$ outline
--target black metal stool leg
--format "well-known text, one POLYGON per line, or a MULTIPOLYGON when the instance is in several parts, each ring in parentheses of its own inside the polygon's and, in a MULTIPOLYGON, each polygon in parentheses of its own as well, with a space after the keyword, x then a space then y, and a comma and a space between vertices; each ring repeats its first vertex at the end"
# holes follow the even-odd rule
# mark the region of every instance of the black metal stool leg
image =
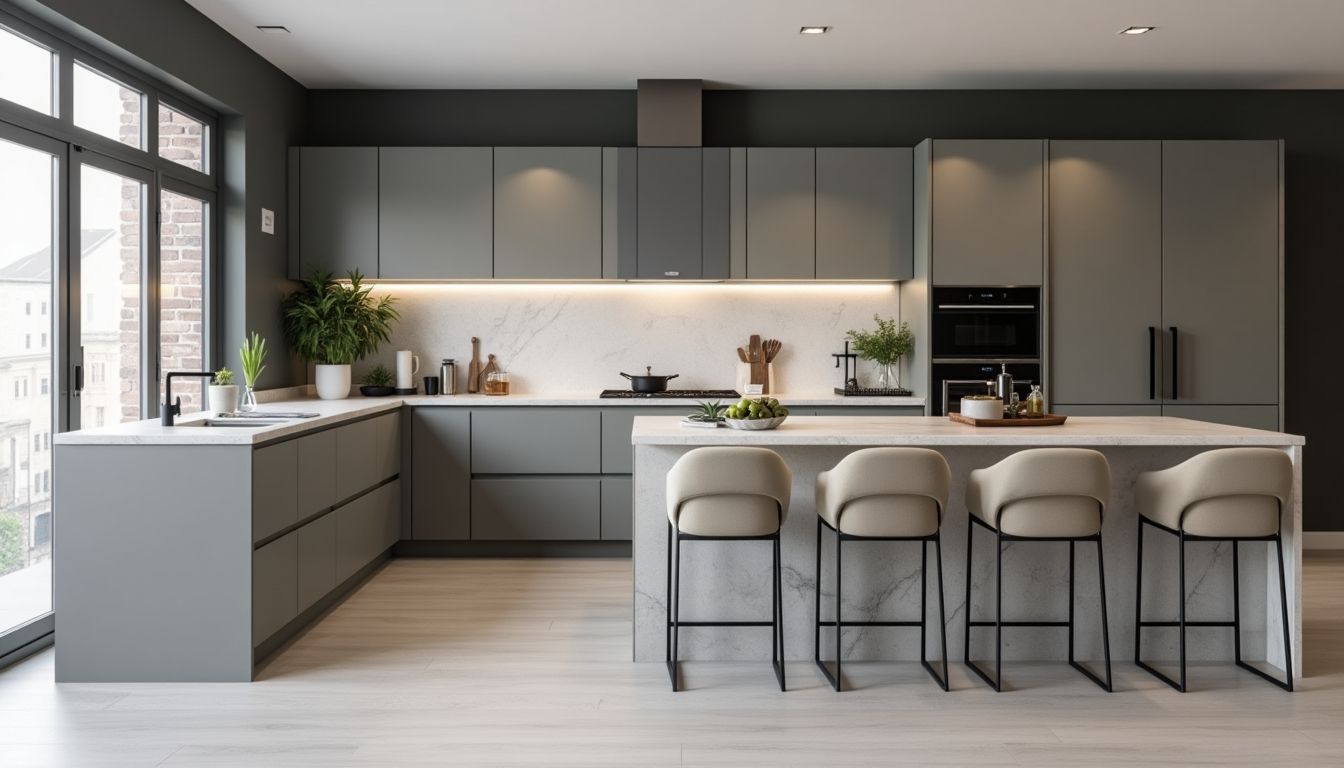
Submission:
POLYGON ((965 581, 963 664, 971 665, 970 654, 971 627, 972 615, 972 575, 973 560, 972 555, 974 534, 974 522, 968 518, 967 526, 968 530, 966 552, 966 565, 963 572, 965 581))
POLYGON ((777 531, 772 544, 774 565, 773 572, 773 586, 774 600, 773 604, 774 622, 772 629, 772 654, 774 658, 774 666, 781 692, 786 690, 784 643, 784 626, 782 612, 782 559, 780 535, 777 531), (775 651, 776 639, 778 644, 775 651))
POLYGON ((1233 580, 1234 614, 1233 622, 1234 636, 1234 656, 1236 663, 1240 666, 1244 666, 1242 656, 1241 643, 1240 603, 1239 586, 1240 582, 1239 569, 1239 542, 1233 539, 1233 580))
POLYGON ((1186 605, 1187 601, 1185 571, 1186 552, 1185 548, 1186 540, 1183 530, 1178 534, 1179 544, 1179 587, 1180 591, 1179 622, 1179 684, 1178 689, 1181 693, 1186 691, 1187 673, 1186 632, 1186 605))
POLYGON ((927 583, 927 548, 930 540, 924 540, 920 542, 922 553, 921 580, 921 617, 920 624, 921 664, 929 673, 942 690, 948 691, 947 673, 946 635, 942 575, 940 532, 932 538, 936 553, 936 564, 938 580, 938 594, 939 612, 938 617, 941 648, 942 672, 941 676, 932 666, 927 659, 926 640, 926 630, 925 625, 927 621, 926 601, 927 583))
POLYGON ((679 532, 675 532, 673 563, 675 571, 672 581, 672 631, 671 656, 668 662, 668 667, 673 692, 678 691, 678 648, 680 621, 679 611, 681 539, 679 532))
POLYGON ((1103 649, 1106 668, 1105 684, 1104 688, 1108 692, 1112 692, 1112 673, 1108 621, 1107 596, 1104 575, 1104 558, 1101 534, 1097 539, 1097 548, 1099 587, 1101 602, 1101 610, 1103 649))
POLYGON ((1143 550, 1144 526, 1142 517, 1137 515, 1137 531, 1136 546, 1137 552, 1136 569, 1135 610, 1134 635, 1134 660, 1137 665, 1143 666, 1141 656, 1142 618, 1143 550))
POLYGON ((938 681, 945 692, 949 690, 946 626, 942 555, 941 548, 941 528, 935 537, 935 544, 937 559, 939 602, 939 625, 941 648, 942 676, 938 681))
POLYGON ((996 692, 1001 691, 1002 677, 1001 665, 1002 661, 1002 572, 1003 546, 1002 533, 996 530, 996 606, 995 627, 996 631, 995 668, 995 680, 994 687, 996 692))
POLYGON ((1283 633, 1283 641, 1285 664, 1285 684, 1280 686, 1291 693, 1294 688, 1294 668, 1292 660, 1292 654, 1286 586, 1285 567, 1281 534, 1275 536, 1275 544, 1277 549, 1281 604, 1281 614, 1283 633))
POLYGON ((671 523, 669 521, 666 565, 667 569, 667 581, 665 597, 665 610, 667 622, 666 629, 666 635, 665 662, 670 676, 673 691, 677 691, 676 667, 673 661, 672 639, 674 634, 672 603, 673 599, 673 544, 676 533, 671 523))
POLYGON ((842 691, 841 667, 843 650, 841 645, 842 637, 842 592, 841 588, 842 582, 842 551, 843 537, 838 527, 835 531, 836 543, 836 622, 835 626, 836 654, 833 685, 835 692, 842 691))

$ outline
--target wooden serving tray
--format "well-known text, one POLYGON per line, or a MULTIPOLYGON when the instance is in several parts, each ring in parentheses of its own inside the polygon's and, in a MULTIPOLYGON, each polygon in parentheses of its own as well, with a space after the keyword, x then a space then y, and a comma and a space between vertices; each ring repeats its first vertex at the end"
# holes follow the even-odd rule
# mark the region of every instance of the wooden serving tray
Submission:
POLYGON ((948 418, 952 421, 976 427, 1035 427, 1063 425, 1068 416, 1057 414, 1048 414, 1038 417, 1001 418, 997 419, 978 419, 964 416, 959 413, 948 413, 948 418))

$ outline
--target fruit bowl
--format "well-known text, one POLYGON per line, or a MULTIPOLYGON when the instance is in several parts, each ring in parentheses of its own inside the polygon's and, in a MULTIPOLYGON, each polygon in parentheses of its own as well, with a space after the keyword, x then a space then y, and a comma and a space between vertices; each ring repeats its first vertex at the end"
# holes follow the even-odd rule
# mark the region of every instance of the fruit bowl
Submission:
POLYGON ((745 419, 725 419, 724 423, 730 428, 735 429, 751 431, 767 430, 774 429, 781 425, 789 417, 785 416, 779 416, 771 418, 745 419))

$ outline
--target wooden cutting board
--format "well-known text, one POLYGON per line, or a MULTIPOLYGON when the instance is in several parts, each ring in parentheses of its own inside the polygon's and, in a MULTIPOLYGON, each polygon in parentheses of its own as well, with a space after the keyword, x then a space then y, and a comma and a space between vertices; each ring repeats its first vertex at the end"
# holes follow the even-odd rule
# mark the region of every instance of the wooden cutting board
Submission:
POLYGON ((996 419, 980 419, 964 416, 956 412, 947 414, 950 420, 959 423, 979 427, 1032 427, 1055 426, 1064 424, 1067 419, 1067 415, 1053 414, 1046 414, 1040 417, 1029 418, 1024 417, 1009 419, 1004 418, 996 419))
POLYGON ((468 369, 467 382, 467 389, 468 393, 478 393, 480 390, 480 376, 481 372, 480 349, 480 341, 478 337, 471 337, 472 355, 468 369))

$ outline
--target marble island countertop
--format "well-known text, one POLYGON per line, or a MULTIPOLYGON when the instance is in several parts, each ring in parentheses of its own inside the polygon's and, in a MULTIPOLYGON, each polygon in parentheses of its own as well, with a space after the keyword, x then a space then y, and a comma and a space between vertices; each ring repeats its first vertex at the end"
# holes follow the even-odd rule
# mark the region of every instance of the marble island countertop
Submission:
POLYGON ((857 446, 905 445, 1142 446, 1274 446, 1305 445, 1305 437, 1172 417, 1072 417, 1063 425, 1043 427, 974 427, 953 422, 943 417, 891 417, 795 416, 774 430, 747 431, 722 428, 715 430, 682 427, 677 417, 641 416, 635 418, 631 442, 636 445, 767 445, 790 446, 814 445, 857 446))

